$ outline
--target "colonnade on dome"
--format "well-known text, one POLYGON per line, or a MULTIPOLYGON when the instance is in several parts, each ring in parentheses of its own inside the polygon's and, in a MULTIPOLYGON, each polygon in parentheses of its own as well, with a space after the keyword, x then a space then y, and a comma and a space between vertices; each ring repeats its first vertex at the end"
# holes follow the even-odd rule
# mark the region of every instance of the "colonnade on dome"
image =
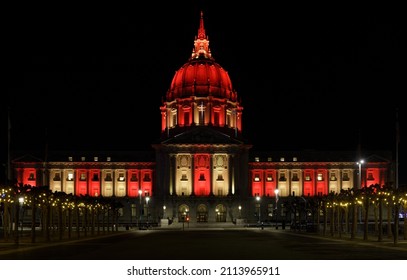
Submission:
POLYGON ((169 136, 174 134, 171 130, 178 132, 177 129, 188 128, 195 126, 211 126, 228 129, 230 134, 240 135, 242 128, 242 119, 241 117, 243 108, 236 102, 231 102, 226 99, 222 99, 211 97, 197 97, 193 96, 188 98, 178 99, 170 102, 166 102, 164 106, 161 107, 161 131, 164 135, 169 136))

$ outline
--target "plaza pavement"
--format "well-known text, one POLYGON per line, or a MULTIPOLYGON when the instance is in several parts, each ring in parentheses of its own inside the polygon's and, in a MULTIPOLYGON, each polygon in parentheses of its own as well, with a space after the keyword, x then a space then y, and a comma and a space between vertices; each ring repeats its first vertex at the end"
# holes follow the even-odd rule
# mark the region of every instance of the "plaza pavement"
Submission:
MULTIPOLYGON (((342 233, 340 237, 338 233, 331 237, 329 230, 326 231, 325 236, 321 233, 311 233, 303 231, 299 231, 291 230, 289 226, 284 229, 272 227, 251 227, 237 226, 233 224, 204 224, 206 226, 190 224, 183 224, 181 223, 175 226, 161 227, 156 227, 142 230, 182 230, 186 231, 203 230, 223 230, 221 229, 250 230, 279 231, 293 236, 298 235, 306 235, 311 238, 328 239, 334 239, 355 244, 357 243, 369 246, 381 247, 385 247, 397 250, 407 251, 407 241, 401 233, 396 244, 393 237, 383 233, 382 241, 378 241, 378 235, 368 234, 368 240, 363 240, 363 232, 359 232, 353 240, 349 233, 342 233)), ((2 232, 0 232, 0 261, 3 255, 12 252, 23 250, 30 250, 41 247, 53 246, 57 246, 63 243, 69 243, 107 237, 113 235, 129 233, 127 231, 138 231, 138 228, 120 227, 116 230, 104 231, 97 231, 93 234, 90 232, 85 233, 81 231, 78 237, 76 230, 72 232, 70 238, 66 232, 61 239, 57 232, 52 233, 50 237, 50 241, 46 240, 43 234, 39 230, 36 234, 36 238, 35 243, 32 243, 29 229, 25 229, 21 234, 17 243, 12 235, 6 240, 2 232)))

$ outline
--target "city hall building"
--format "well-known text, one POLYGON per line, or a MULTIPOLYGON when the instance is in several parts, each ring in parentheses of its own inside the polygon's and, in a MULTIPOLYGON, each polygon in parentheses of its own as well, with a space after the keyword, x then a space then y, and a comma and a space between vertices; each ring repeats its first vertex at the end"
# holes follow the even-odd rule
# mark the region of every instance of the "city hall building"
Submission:
POLYGON ((161 139, 151 145, 151 151, 114 151, 90 151, 68 154, 49 150, 46 160, 32 154, 21 155, 12 161, 14 179, 19 183, 34 186, 49 186, 51 191, 82 196, 113 198, 121 202, 119 224, 130 224, 147 221, 158 226, 177 226, 187 221, 191 227, 214 223, 231 224, 291 220, 287 205, 292 199, 305 204, 308 198, 376 184, 383 185, 393 182, 394 172, 391 153, 375 152, 363 154, 363 164, 359 160, 357 152, 276 151, 252 152, 253 144, 245 142, 242 129, 243 108, 227 71, 217 63, 212 55, 204 26, 204 18, 201 12, 198 31, 193 44, 193 51, 189 59, 176 71, 160 106, 161 120, 161 139))

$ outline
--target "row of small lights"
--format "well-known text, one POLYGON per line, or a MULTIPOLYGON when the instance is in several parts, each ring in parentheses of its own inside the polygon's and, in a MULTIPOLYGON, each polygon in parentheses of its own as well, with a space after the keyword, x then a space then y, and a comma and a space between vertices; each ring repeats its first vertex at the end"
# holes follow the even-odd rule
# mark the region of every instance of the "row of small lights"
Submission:
MULTIPOLYGON (((95 204, 86 204, 83 202, 76 204, 73 202, 66 198, 65 201, 61 202, 60 198, 47 197, 47 194, 44 193, 39 195, 39 203, 36 205, 40 207, 43 204, 49 203, 54 207, 62 203, 63 210, 69 208, 74 209, 76 205, 77 207, 100 208, 104 208, 104 205, 100 204, 99 202, 95 204)), ((394 206, 396 203, 396 196, 384 191, 380 191, 375 194, 379 196, 374 198, 371 197, 367 198, 371 201, 380 201, 382 198, 386 205, 393 203, 394 206)), ((13 188, 8 188, 0 187, 0 202, 14 203, 16 197, 13 193, 13 188)), ((18 198, 20 205, 32 205, 32 200, 26 195, 20 196, 18 198)), ((338 205, 346 207, 352 203, 346 202, 328 202, 326 206, 331 207, 334 205, 338 205)), ((407 193, 399 197, 398 202, 403 204, 407 204, 407 193)), ((364 196, 359 197, 361 198, 355 197, 355 203, 361 205, 366 197, 364 196)), ((146 203, 148 203, 151 197, 146 196, 146 203)), ((274 190, 277 198, 279 189, 274 190)), ((261 197, 256 195, 256 200, 260 201, 261 197)), ((164 204, 163 208, 164 212, 166 210, 166 206, 164 204)), ((239 211, 243 208, 239 205, 239 211)))
MULTIPOLYGON (((95 201, 97 204, 91 203, 86 203, 82 202, 76 203, 74 201, 70 201, 67 197, 63 202, 60 198, 55 198, 46 194, 47 193, 41 193, 38 197, 36 206, 40 207, 45 204, 49 204, 54 207, 58 206, 58 205, 62 204, 62 209, 74 209, 75 207, 82 208, 94 209, 98 208, 105 209, 109 208, 108 205, 104 205, 99 202, 95 201)), ((15 203, 15 198, 18 197, 18 201, 21 206, 25 205, 30 206, 33 202, 31 197, 27 195, 18 195, 13 194, 13 189, 9 187, 8 188, 0 187, 0 202, 11 204, 15 203)))

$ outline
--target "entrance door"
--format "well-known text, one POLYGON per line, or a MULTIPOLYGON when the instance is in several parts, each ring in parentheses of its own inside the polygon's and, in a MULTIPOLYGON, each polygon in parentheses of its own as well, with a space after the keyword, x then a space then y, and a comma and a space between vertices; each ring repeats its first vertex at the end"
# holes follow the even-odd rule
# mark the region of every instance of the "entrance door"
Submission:
POLYGON ((206 205, 202 204, 201 203, 198 207, 197 212, 197 222, 200 223, 204 222, 208 222, 208 210, 206 205))
POLYGON ((227 212, 226 211, 226 207, 222 204, 218 204, 215 209, 216 213, 216 222, 226 222, 226 216, 227 212))

